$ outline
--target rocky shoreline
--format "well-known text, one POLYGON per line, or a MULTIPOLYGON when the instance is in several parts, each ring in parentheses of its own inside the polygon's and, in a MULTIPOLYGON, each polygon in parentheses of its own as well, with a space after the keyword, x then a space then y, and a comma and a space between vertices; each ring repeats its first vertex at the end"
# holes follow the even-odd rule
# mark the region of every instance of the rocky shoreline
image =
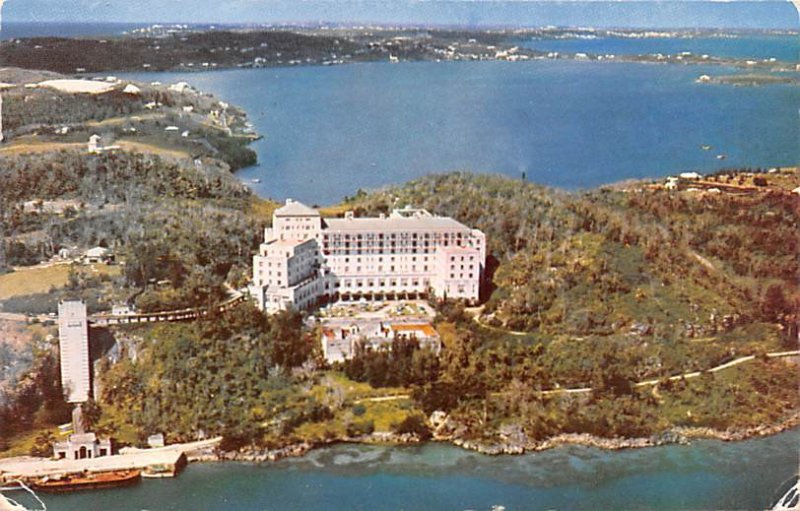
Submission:
MULTIPOLYGON (((705 427, 677 427, 649 437, 635 438, 605 438, 587 434, 565 433, 539 441, 488 443, 444 436, 435 436, 431 441, 449 443, 458 447, 491 456, 502 455, 517 455, 543 451, 561 446, 572 445, 612 450, 652 447, 674 444, 687 445, 693 440, 702 439, 713 439, 725 441, 739 441, 773 435, 800 426, 800 411, 778 424, 737 429, 717 430, 705 427)), ((274 449, 261 449, 249 446, 233 451, 222 451, 218 449, 209 449, 188 455, 189 462, 222 462, 229 461, 258 463, 276 461, 286 458, 303 456, 312 450, 339 444, 394 445, 420 444, 426 442, 415 435, 380 432, 356 437, 347 437, 316 442, 305 441, 274 449)))

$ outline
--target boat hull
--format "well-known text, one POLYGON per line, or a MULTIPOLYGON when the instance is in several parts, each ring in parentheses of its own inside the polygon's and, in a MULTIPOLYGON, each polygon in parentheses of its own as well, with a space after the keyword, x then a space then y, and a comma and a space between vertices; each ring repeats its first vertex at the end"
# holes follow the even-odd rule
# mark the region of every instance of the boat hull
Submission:
POLYGON ((108 488, 112 488, 137 484, 141 479, 141 472, 137 470, 120 473, 100 473, 87 476, 71 477, 59 480, 40 481, 31 485, 34 490, 46 493, 60 493, 108 488))

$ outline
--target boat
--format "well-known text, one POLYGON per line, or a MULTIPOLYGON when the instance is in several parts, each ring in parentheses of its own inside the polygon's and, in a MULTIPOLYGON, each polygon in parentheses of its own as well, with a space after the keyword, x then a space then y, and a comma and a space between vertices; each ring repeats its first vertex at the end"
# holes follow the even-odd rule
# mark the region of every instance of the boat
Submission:
POLYGON ((701 148, 706 151, 710 150, 713 147, 710 145, 701 145, 701 148))
POLYGON ((138 483, 141 479, 141 471, 137 470, 121 470, 115 471, 94 473, 72 474, 57 476, 51 476, 45 477, 33 483, 32 486, 35 490, 52 493, 65 492, 124 486, 138 483))
POLYGON ((258 178, 255 178, 251 179, 251 182, 254 183, 260 183, 261 181, 262 180, 258 178))
POLYGON ((719 160, 723 160, 726 159, 726 155, 722 154, 719 154, 715 157, 719 160))
POLYGON ((36 510, 26 507, 17 501, 7 497, 0 493, 0 511, 47 511, 47 507, 35 493, 25 484, 21 481, 13 481, 13 485, 2 488, 5 490, 26 490, 41 507, 36 510))
POLYGON ((20 504, 15 501, 8 498, 0 494, 0 511, 30 511, 24 507, 20 504))
POLYGON ((141 474, 143 478, 166 478, 175 477, 176 473, 176 469, 170 465, 164 464, 157 464, 146 467, 141 474))
POLYGON ((800 476, 795 475, 783 484, 781 486, 778 491, 779 498, 778 498, 770 509, 770 511, 795 511, 800 510, 800 476))

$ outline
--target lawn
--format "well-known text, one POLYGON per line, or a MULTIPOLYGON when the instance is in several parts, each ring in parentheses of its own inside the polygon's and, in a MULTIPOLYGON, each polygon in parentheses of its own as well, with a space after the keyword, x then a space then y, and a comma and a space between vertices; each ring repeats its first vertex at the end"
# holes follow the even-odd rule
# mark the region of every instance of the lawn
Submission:
MULTIPOLYGON (((70 263, 43 267, 41 266, 20 269, 11 273, 0 275, 0 301, 19 296, 46 293, 52 288, 59 288, 67 285, 70 268, 70 263)), ((87 270, 93 274, 108 274, 114 276, 119 275, 122 267, 115 265, 96 264, 80 268, 87 270)))

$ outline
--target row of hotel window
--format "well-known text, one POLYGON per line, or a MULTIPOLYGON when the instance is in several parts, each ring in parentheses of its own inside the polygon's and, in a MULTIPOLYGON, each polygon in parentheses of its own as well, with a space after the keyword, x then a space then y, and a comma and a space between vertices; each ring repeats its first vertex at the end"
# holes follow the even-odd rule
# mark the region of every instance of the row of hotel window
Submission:
POLYGON ((403 232, 399 233, 391 233, 387 234, 379 233, 355 234, 323 234, 323 241, 327 242, 330 240, 339 241, 383 239, 429 239, 454 238, 458 239, 471 237, 469 233, 463 233, 459 232, 453 233, 449 232, 441 233, 426 233, 420 234, 413 232, 403 232))
MULTIPOLYGON (((337 252, 344 250, 360 249, 385 251, 392 250, 407 250, 411 249, 432 251, 438 246, 449 247, 450 243, 447 239, 440 243, 426 241, 419 243, 416 241, 406 242, 402 241, 398 242, 393 241, 370 244, 359 241, 351 243, 349 242, 331 243, 327 242, 323 244, 323 251, 327 253, 332 251, 337 252)), ((466 244, 460 241, 452 243, 452 247, 471 248, 476 248, 476 244, 469 242, 466 244)))

